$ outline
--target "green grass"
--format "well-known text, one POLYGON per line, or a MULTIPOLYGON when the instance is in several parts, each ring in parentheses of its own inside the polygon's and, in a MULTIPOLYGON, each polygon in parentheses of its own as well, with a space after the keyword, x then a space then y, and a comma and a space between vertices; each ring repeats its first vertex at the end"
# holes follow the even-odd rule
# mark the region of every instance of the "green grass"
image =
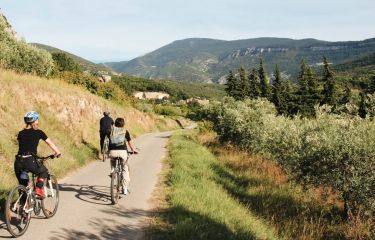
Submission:
POLYGON ((287 176, 275 162, 260 156, 240 151, 235 147, 219 144, 215 135, 209 132, 197 134, 184 132, 176 134, 172 137, 169 146, 170 158, 165 161, 165 169, 160 186, 155 193, 155 200, 158 207, 150 223, 146 239, 150 240, 159 239, 291 239, 305 240, 326 239, 373 239, 374 223, 372 219, 364 218, 360 215, 351 217, 349 221, 345 221, 342 217, 342 202, 337 194, 330 189, 318 188, 304 188, 293 181, 289 181, 287 176))
POLYGON ((217 167, 215 170, 220 177, 216 179, 224 188, 228 192, 243 205, 247 207, 255 215, 265 220, 274 227, 278 236, 284 239, 308 240, 323 239, 374 239, 374 220, 361 214, 353 216, 347 222, 343 217, 343 203, 339 195, 330 189, 321 187, 317 188, 302 186, 293 181, 287 179, 289 178, 276 163, 259 155, 244 152, 233 146, 220 144, 214 134, 209 132, 207 133, 200 133, 197 137, 198 141, 209 149, 214 153, 220 165, 224 165, 226 167, 217 167))
POLYGON ((180 133, 173 136, 169 145, 171 170, 166 179, 166 183, 169 185, 167 189, 166 203, 163 209, 157 217, 149 232, 148 239, 252 239, 277 239, 274 229, 266 224, 263 220, 255 216, 252 212, 227 190, 220 180, 222 177, 222 172, 229 172, 231 171, 218 162, 213 154, 208 150, 193 140, 189 134, 180 133))

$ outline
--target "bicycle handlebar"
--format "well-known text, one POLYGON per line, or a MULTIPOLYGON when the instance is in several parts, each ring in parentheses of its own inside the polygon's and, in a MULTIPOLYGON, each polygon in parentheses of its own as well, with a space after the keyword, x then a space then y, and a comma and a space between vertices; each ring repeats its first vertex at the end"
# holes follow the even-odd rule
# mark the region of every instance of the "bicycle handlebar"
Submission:
POLYGON ((36 159, 44 161, 44 160, 53 159, 56 157, 57 158, 58 158, 62 155, 60 154, 57 156, 56 156, 52 154, 48 156, 42 157, 43 156, 34 155, 33 153, 33 155, 36 159))
POLYGON ((127 152, 131 155, 134 154, 138 154, 140 150, 139 148, 136 148, 136 151, 129 151, 127 152))

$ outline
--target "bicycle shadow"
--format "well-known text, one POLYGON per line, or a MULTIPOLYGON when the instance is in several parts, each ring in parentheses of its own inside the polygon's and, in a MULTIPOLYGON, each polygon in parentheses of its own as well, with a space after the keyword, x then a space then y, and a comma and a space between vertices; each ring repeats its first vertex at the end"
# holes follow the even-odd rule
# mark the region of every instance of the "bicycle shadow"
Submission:
POLYGON ((107 208, 101 211, 106 217, 95 218, 90 221, 89 225, 95 229, 95 232, 91 232, 80 230, 64 228, 54 232, 54 236, 50 239, 55 240, 96 239, 94 240, 105 239, 115 240, 120 239, 126 240, 137 239, 218 239, 243 239, 252 240, 257 238, 253 233, 245 232, 239 229, 235 231, 229 228, 224 224, 216 220, 204 215, 190 211, 182 206, 177 206, 167 210, 169 212, 157 212, 154 210, 115 208, 107 208), (168 223, 170 227, 160 226, 151 226, 148 224, 150 220, 149 217, 160 215, 161 218, 168 223), (179 229, 173 228, 175 223, 179 223, 179 229))
POLYGON ((93 186, 87 185, 65 184, 59 184, 59 191, 62 192, 76 192, 75 197, 80 200, 86 202, 99 205, 111 205, 110 189, 106 186, 99 186, 97 185, 93 186))
POLYGON ((105 216, 100 217, 90 220, 88 224, 96 230, 91 232, 81 230, 64 228, 63 228, 52 233, 55 235, 50 240, 64 240, 87 239, 97 240, 102 239, 109 239, 114 240, 121 239, 125 240, 136 239, 143 239, 140 237, 144 236, 144 233, 147 228, 142 224, 136 224, 139 222, 143 222, 145 217, 150 215, 150 212, 142 209, 127 209, 123 207, 119 206, 118 207, 101 210, 100 212, 105 214, 105 216))

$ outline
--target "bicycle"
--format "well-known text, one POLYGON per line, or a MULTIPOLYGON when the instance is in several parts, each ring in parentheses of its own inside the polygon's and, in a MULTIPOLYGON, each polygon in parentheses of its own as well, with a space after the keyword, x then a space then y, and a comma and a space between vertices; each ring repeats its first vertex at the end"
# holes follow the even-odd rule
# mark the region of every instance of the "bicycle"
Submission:
POLYGON ((105 160, 109 158, 109 137, 107 136, 105 136, 102 150, 103 160, 103 162, 107 161, 105 160))
MULTIPOLYGON (((116 162, 111 172, 111 183, 110 190, 112 205, 117 204, 120 197, 120 192, 124 193, 125 195, 125 191, 123 181, 124 181, 123 176, 123 169, 121 163, 122 158, 120 157, 116 157, 112 159, 116 162)), ((134 154, 134 152, 128 152, 128 161, 131 154, 134 154)), ((127 160, 124 164, 124 166, 129 167, 127 160)), ((128 189, 125 190, 128 191, 128 189)))
MULTIPOLYGON (((46 218, 51 218, 56 214, 59 202, 59 187, 55 176, 48 173, 47 182, 44 186, 44 190, 46 197, 42 199, 37 198, 35 192, 36 182, 35 180, 37 176, 32 173, 32 180, 30 183, 28 172, 24 171, 21 174, 21 179, 29 180, 27 186, 21 185, 14 187, 10 192, 7 198, 5 208, 5 220, 9 233, 14 237, 19 237, 25 233, 30 223, 32 210, 36 216, 40 216, 41 210, 46 218)), ((33 156, 42 164, 48 159, 54 159, 54 154, 46 157, 33 156)))

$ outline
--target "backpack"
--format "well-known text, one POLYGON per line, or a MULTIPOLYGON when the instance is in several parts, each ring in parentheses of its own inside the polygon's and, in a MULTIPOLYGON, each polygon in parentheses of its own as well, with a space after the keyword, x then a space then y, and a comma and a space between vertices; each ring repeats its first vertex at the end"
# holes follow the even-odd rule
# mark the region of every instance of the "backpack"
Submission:
POLYGON ((114 127, 111 134, 110 139, 110 141, 111 145, 116 146, 120 146, 125 144, 125 138, 126 130, 123 128, 114 127))

